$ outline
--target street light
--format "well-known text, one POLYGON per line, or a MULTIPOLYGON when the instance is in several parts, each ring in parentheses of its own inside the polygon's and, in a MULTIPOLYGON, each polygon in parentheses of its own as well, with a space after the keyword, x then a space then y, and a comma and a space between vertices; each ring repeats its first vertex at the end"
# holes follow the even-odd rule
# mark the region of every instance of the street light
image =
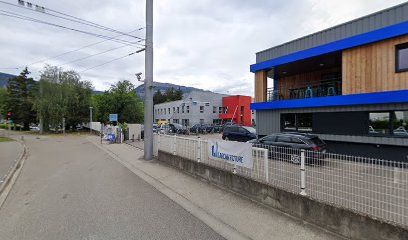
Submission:
POLYGON ((89 107, 90 111, 90 122, 89 126, 90 130, 90 134, 92 134, 92 111, 93 107, 91 107, 93 106, 89 107))

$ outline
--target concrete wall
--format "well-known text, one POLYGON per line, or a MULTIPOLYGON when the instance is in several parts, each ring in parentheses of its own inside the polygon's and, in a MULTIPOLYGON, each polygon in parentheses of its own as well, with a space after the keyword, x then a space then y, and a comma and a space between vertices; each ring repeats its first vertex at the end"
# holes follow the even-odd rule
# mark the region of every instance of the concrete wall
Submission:
POLYGON ((355 239, 386 240, 395 240, 408 239, 408 229, 403 227, 380 221, 354 212, 350 210, 335 207, 325 203, 319 202, 310 198, 298 195, 240 176, 209 166, 189 160, 167 153, 159 151, 158 160, 214 184, 241 194, 266 205, 280 210, 305 221, 319 226, 348 238, 355 239))

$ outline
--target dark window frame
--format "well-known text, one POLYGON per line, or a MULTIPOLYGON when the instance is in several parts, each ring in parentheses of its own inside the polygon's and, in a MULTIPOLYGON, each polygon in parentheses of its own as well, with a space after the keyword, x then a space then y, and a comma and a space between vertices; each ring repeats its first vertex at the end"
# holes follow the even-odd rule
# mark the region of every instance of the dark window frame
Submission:
POLYGON ((307 113, 284 113, 280 114, 281 122, 281 131, 284 132, 294 132, 292 131, 304 133, 309 133, 313 132, 313 115, 312 111, 311 113, 305 112, 307 113), (311 124, 310 131, 308 130, 299 130, 299 116, 297 116, 301 114, 310 114, 311 116, 311 124), (284 119, 283 116, 288 114, 293 114, 295 118, 295 128, 294 130, 290 129, 285 129, 284 123, 284 119))
POLYGON ((399 66, 399 50, 406 49, 408 49, 408 41, 407 43, 403 43, 401 44, 395 45, 395 72, 397 73, 406 72, 408 71, 408 67, 400 69, 399 66))

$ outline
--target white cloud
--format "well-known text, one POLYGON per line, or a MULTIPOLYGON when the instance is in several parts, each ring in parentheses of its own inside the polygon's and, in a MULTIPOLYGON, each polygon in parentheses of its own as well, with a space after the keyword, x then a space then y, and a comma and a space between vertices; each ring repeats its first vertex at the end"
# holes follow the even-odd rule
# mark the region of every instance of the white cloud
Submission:
MULTIPOLYGON (((314 0, 300 1, 290 0, 286 1, 208 0, 193 1, 185 0, 162 0, 154 2, 154 77, 155 81, 186 85, 224 93, 253 95, 253 75, 249 71, 249 65, 254 63, 256 52, 341 23, 404 2, 400 0, 381 1, 377 0, 350 0, 334 1, 314 0)), ((0 45, 2 49, 0 56, 0 68, 7 67, 21 66, 90 44, 102 40, 97 38, 53 27, 0 16, 0 45)), ((144 26, 144 1, 125 1, 103 0, 77 1, 53 1, 39 0, 34 3, 108 26, 125 32, 144 26)), ((92 81, 96 89, 104 90, 117 80, 128 79, 136 83, 134 72, 144 72, 144 54, 138 54, 82 73, 82 78, 92 81)), ((79 71, 127 54, 134 51, 130 46, 75 63, 63 67, 79 71)), ((111 36, 116 34, 100 31, 87 27, 56 19, 46 15, 0 4, 0 9, 15 12, 55 23, 88 30, 111 36)), ((119 46, 117 43, 107 42, 46 62, 56 65, 119 46)), ((29 66, 36 77, 43 64, 29 66)), ((3 71, 17 74, 18 70, 3 71)))

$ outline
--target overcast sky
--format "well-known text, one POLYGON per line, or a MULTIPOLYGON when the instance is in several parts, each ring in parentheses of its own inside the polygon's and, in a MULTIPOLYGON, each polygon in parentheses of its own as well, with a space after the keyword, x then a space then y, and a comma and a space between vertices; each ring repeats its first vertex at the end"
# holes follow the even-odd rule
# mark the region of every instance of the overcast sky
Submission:
MULTIPOLYGON (((404 2, 400 0, 293 0, 280 1, 274 0, 154 0, 154 81, 171 83, 195 87, 222 93, 253 95, 253 74, 249 72, 249 65, 255 63, 255 53, 285 42, 404 2)), ((4 69, 23 66, 103 40, 96 37, 51 26, 21 20, 0 15, 0 72, 18 74, 22 69, 4 69)), ((129 46, 120 47, 120 43, 108 41, 47 61, 29 65, 33 77, 37 79, 45 63, 81 72, 82 79, 91 80, 96 90, 107 90, 111 84, 126 78, 139 85, 134 76, 135 72, 144 72, 144 53, 139 53, 88 71, 84 70, 135 51, 137 48, 129 46), (118 49, 73 63, 61 65, 71 61, 108 50, 113 48, 118 49)), ((33 0, 33 3, 125 32, 129 32, 144 26, 145 14, 145 0, 91 0, 83 1, 61 0, 57 1, 33 0)), ((0 2, 0 10, 12 12, 49 22, 73 28, 96 33, 107 36, 116 36, 117 34, 62 20, 45 14, 7 5, 0 2)), ((131 33, 144 38, 145 30, 131 33)), ((3 0, 16 5, 17 0, 3 0)), ((135 41, 135 39, 121 36, 124 40, 135 41)))

